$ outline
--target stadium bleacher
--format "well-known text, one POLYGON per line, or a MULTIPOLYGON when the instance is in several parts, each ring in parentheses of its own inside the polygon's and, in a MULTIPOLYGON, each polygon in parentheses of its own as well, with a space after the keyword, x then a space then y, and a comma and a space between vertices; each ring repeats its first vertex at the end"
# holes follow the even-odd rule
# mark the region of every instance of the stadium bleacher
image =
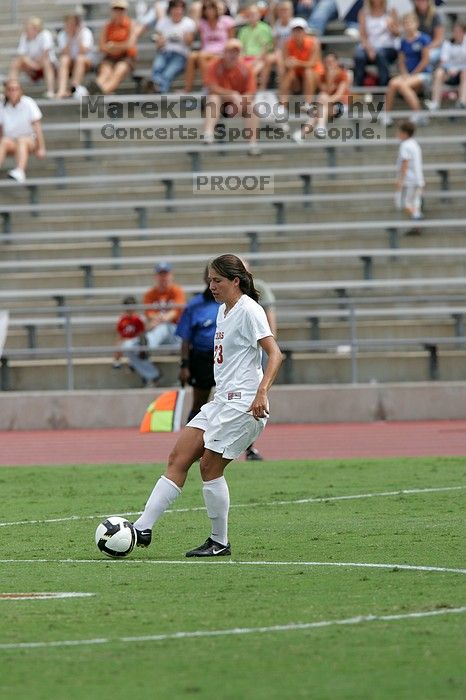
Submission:
MULTIPOLYGON (((466 267, 464 239, 466 228, 466 157, 465 114, 460 110, 443 110, 433 116, 428 126, 418 129, 418 139, 423 149, 427 186, 425 196, 426 215, 420 236, 404 237, 413 226, 393 209, 393 183, 398 142, 393 128, 377 140, 361 142, 317 141, 299 145, 291 141, 263 141, 261 157, 247 158, 247 143, 220 143, 207 148, 199 142, 103 142, 97 124, 88 123, 80 133, 79 106, 74 100, 40 101, 49 155, 44 162, 31 160, 27 185, 0 180, 0 208, 4 232, 0 237, 0 308, 10 309, 11 323, 0 377, 2 390, 57 389, 69 386, 71 366, 73 388, 126 388, 140 385, 132 373, 111 371, 111 358, 116 310, 102 314, 102 303, 114 308, 128 292, 139 295, 150 286, 154 259, 174 259, 176 279, 190 292, 199 289, 203 264, 212 254, 232 251, 252 257, 257 275, 271 283, 278 300, 280 339, 286 358, 280 382, 333 383, 354 381, 354 355, 358 381, 419 381, 427 379, 466 380, 466 357, 464 329, 466 267), (192 191, 195 174, 274 177, 274 193, 197 194, 192 191)), ((3 3, 0 12, 0 73, 5 74, 20 32, 20 21, 36 7, 49 26, 58 26, 65 5, 56 2, 3 3)), ((155 355, 164 368, 164 385, 176 381, 176 354, 169 349, 155 355)), ((94 29, 101 26, 108 4, 97 0, 88 4, 94 29)), ((142 42, 140 74, 149 69, 151 53, 149 43, 142 42)), ((121 86, 122 103, 133 99, 135 83, 130 79, 121 86)), ((26 85, 26 92, 38 98, 43 90, 37 85, 26 85)), ((337 26, 327 40, 342 48, 337 26)), ((119 126, 139 126, 138 118, 118 121, 119 126)), ((199 129, 201 112, 193 112, 189 121, 199 129)), ((398 120, 410 113, 399 109, 393 114, 398 120)))

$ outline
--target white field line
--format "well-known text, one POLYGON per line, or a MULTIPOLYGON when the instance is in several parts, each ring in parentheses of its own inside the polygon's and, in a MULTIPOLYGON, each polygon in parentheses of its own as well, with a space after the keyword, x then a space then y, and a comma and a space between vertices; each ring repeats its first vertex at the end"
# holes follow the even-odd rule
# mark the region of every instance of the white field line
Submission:
POLYGON ((34 593, 0 593, 0 600, 41 600, 62 599, 90 597, 95 595, 95 593, 83 592, 36 592, 34 593))
POLYGON ((390 563, 342 562, 317 562, 295 561, 240 561, 220 559, 215 559, 208 562, 201 560, 166 560, 98 558, 100 559, 0 559, 0 564, 38 564, 42 563, 71 564, 105 564, 112 563, 116 565, 134 564, 143 565, 171 565, 200 566, 270 566, 325 567, 356 568, 367 568, 393 570, 421 571, 443 573, 466 574, 466 569, 434 566, 390 563))
POLYGON ((452 614, 460 614, 466 612, 466 606, 454 608, 448 608, 391 615, 362 615, 349 618, 333 620, 326 620, 304 623, 292 623, 272 626, 235 628, 219 630, 182 631, 173 633, 111 638, 101 638, 44 642, 0 643, 0 650, 30 649, 60 647, 123 643, 156 642, 185 639, 242 635, 299 631, 323 628, 334 626, 344 626, 355 625, 368 622, 390 622, 440 616, 452 614))
MULTIPOLYGON (((258 502, 243 504, 232 504, 230 508, 272 507, 281 506, 311 504, 320 504, 329 502, 364 499, 382 497, 405 496, 465 490, 466 485, 426 488, 403 489, 392 491, 380 492, 313 498, 264 502, 262 503, 258 502)), ((108 517, 108 514, 80 515, 73 515, 61 518, 14 521, 10 522, 0 522, 0 527, 9 527, 23 525, 59 523, 73 521, 102 519, 108 517)), ((200 506, 198 507, 171 509, 167 510, 166 513, 183 513, 205 511, 205 507, 200 506)), ((140 515, 141 511, 119 513, 119 515, 124 517, 140 515)))

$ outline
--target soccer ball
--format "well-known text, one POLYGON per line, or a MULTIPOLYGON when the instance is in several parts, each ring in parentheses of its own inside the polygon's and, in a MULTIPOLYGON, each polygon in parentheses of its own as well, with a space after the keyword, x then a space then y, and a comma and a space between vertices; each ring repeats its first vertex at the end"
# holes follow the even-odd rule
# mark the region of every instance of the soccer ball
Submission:
POLYGON ((95 537, 96 544, 99 550, 108 556, 118 558, 124 557, 131 553, 136 543, 136 533, 132 524, 124 518, 117 516, 110 516, 97 526, 95 537))

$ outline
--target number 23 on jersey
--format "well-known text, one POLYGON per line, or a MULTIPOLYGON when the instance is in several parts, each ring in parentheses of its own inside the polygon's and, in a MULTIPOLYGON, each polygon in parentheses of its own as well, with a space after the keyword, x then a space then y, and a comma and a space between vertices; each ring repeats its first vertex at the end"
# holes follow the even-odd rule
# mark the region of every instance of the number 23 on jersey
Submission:
POLYGON ((215 362, 218 364, 222 364, 224 360, 223 349, 223 345, 221 344, 217 344, 219 345, 215 345, 214 352, 214 364, 215 362))

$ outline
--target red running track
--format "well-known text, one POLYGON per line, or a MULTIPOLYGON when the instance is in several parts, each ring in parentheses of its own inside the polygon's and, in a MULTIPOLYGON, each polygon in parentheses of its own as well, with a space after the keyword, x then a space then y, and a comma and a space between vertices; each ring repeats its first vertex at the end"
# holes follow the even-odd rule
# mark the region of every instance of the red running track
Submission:
MULTIPOLYGON (((466 420, 458 421, 427 421, 348 424, 331 424, 305 425, 285 424, 268 426, 256 445, 266 459, 329 459, 416 456, 466 456, 466 420)), ((141 434, 135 429, 96 429, 91 430, 23 431, 0 432, 0 466, 25 466, 29 465, 155 463, 165 462, 171 448, 176 440, 176 434, 141 434)))

